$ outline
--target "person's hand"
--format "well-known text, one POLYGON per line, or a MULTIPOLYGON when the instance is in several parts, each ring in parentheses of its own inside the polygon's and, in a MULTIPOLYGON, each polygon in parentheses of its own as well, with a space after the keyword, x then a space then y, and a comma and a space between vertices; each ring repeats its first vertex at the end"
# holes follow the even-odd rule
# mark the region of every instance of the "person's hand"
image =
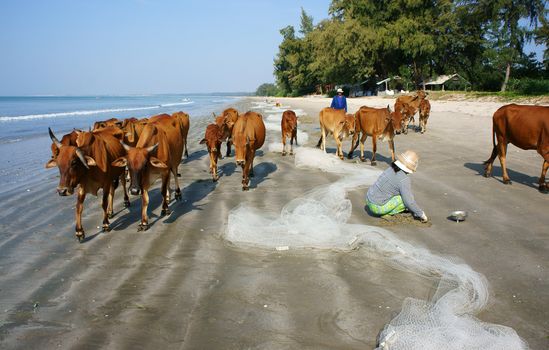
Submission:
POLYGON ((424 223, 428 222, 429 219, 428 218, 424 212, 420 218, 420 220, 423 224, 424 223))

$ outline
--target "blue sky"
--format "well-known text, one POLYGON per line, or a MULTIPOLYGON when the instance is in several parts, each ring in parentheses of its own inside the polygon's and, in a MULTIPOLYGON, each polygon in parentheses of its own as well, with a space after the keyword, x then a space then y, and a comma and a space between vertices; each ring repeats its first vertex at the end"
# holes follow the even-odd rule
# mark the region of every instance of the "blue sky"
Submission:
POLYGON ((254 91, 262 82, 273 82, 273 63, 281 38, 279 30, 287 25, 299 26, 301 6, 314 17, 315 23, 328 16, 329 0, 245 0, 235 1, 117 0, 113 1, 55 0, 44 1, 16 0, 2 0, 0 6, 0 95, 63 94, 120 94, 254 91))

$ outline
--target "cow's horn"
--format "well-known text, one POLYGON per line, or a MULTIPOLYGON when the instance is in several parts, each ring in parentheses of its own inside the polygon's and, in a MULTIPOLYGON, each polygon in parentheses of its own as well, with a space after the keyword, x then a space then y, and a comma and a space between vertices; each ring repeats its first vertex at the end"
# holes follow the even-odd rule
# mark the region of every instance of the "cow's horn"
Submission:
POLYGON ((216 118, 216 116, 215 112, 212 112, 213 118, 216 118))
POLYGON ((75 153, 76 151, 76 154, 80 160, 87 169, 89 169, 89 167, 82 151, 80 148, 76 148, 75 153))
POLYGON ((128 151, 132 148, 130 146, 126 144, 122 141, 121 140, 121 144, 126 151, 128 151))
POLYGON ((48 127, 49 135, 52 141, 56 146, 57 148, 61 148, 62 145, 60 141, 56 138, 51 129, 51 128, 48 127))
POLYGON ((147 152, 149 152, 149 153, 154 151, 158 147, 158 143, 156 143, 156 144, 147 148, 147 152))

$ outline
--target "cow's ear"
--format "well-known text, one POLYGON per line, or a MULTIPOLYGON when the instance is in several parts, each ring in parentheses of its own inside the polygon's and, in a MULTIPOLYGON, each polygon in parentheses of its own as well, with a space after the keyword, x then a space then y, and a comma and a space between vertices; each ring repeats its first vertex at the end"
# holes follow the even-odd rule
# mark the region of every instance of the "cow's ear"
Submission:
POLYGON ((198 143, 201 144, 205 144, 206 143, 206 139, 204 138, 198 143))
POLYGON ((55 159, 51 159, 45 164, 45 168, 47 169, 52 168, 57 166, 57 163, 55 159))
POLYGON ((120 157, 111 163, 112 166, 117 167, 126 167, 127 163, 127 158, 125 157, 120 157))
POLYGON ((151 156, 149 160, 150 164, 155 167, 160 168, 168 168, 168 166, 163 162, 157 158, 153 156, 151 156))
POLYGON ((97 166, 96 162, 93 158, 89 156, 85 156, 86 162, 88 166, 97 166))

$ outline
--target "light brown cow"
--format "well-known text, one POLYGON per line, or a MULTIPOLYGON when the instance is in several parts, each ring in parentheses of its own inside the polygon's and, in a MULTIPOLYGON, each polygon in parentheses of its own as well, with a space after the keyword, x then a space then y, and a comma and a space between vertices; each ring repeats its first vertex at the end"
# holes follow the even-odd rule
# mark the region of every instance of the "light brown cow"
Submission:
POLYGON ((112 203, 114 192, 118 184, 118 180, 123 173, 122 169, 110 166, 112 161, 126 153, 120 143, 120 139, 114 136, 115 128, 104 128, 98 131, 88 132, 77 132, 77 146, 69 145, 64 145, 58 140, 49 128, 49 133, 52 141, 59 150, 57 157, 46 164, 46 168, 58 167, 60 174, 60 178, 57 191, 60 196, 72 195, 78 186, 78 194, 76 206, 76 223, 75 234, 79 241, 84 242, 85 234, 82 224, 81 219, 85 197, 89 193, 97 195, 98 190, 102 188, 103 231, 110 231, 109 219, 112 215, 112 203))
POLYGON ((431 107, 429 100, 425 99, 423 99, 420 104, 419 109, 419 123, 420 131, 422 134, 426 131, 426 127, 427 121, 430 115, 431 107))
POLYGON ((124 133, 124 143, 133 147, 136 145, 140 135, 144 127, 148 121, 148 118, 139 119, 135 118, 129 118, 124 120, 122 125, 122 129, 124 133))
POLYGON ((224 142, 227 141, 227 147, 226 156, 229 157, 231 153, 231 147, 232 141, 231 137, 233 128, 239 116, 239 114, 237 110, 233 108, 226 108, 220 116, 216 117, 214 113, 215 123, 220 127, 223 132, 224 136, 224 142))
POLYGON ((188 114, 184 112, 180 111, 172 114, 172 117, 178 118, 180 122, 181 130, 183 138, 184 146, 184 153, 186 158, 188 158, 187 139, 188 133, 190 126, 190 119, 188 114))
POLYGON ((210 159, 210 172, 212 175, 213 181, 216 182, 219 178, 217 170, 217 162, 221 154, 221 145, 224 137, 223 132, 220 127, 216 124, 209 124, 206 129, 205 133, 205 137, 198 143, 202 144, 206 144, 208 151, 210 159))
POLYGON ((283 111, 281 123, 282 143, 283 145, 282 156, 286 156, 286 138, 288 137, 290 140, 290 155, 293 155, 293 141, 295 140, 297 147, 297 124, 298 120, 297 116, 294 111, 290 110, 283 111))
POLYGON ((249 190, 249 177, 253 177, 253 166, 256 150, 260 148, 264 144, 266 131, 264 123, 260 114, 255 112, 250 111, 242 115, 241 114, 233 125, 232 138, 235 148, 235 158, 236 164, 242 166, 243 174, 242 186, 243 190, 249 190))
POLYGON ((136 146, 131 147, 123 143, 128 155, 114 160, 113 165, 122 168, 128 166, 131 182, 130 191, 131 195, 142 195, 141 221, 137 231, 147 230, 149 226, 147 211, 149 200, 148 190, 159 176, 162 180, 161 192, 163 199, 161 215, 167 215, 171 212, 168 206, 169 200, 169 189, 170 173, 174 175, 176 187, 175 194, 175 199, 181 199, 181 193, 177 176, 177 168, 181 161, 183 149, 183 138, 178 119, 167 115, 160 115, 150 119, 145 126, 136 146))
POLYGON ((412 126, 415 122, 414 116, 419 109, 419 106, 422 100, 426 98, 427 94, 424 90, 417 90, 414 95, 407 95, 399 96, 396 100, 394 107, 395 111, 399 111, 403 114, 405 127, 403 129, 403 133, 407 134, 409 124, 412 123, 412 126))
POLYGON ((549 107, 511 104, 500 107, 493 115, 493 150, 489 159, 484 162, 485 166, 485 176, 488 177, 492 174, 492 166, 496 156, 498 156, 500 161, 503 173, 503 181, 506 185, 511 183, 506 166, 506 154, 508 142, 520 148, 526 150, 535 149, 544 158, 541 175, 539 181, 539 190, 542 192, 548 192, 548 186, 545 182, 545 176, 549 166, 549 107))
POLYGON ((337 150, 336 152, 340 159, 344 159, 342 148, 342 140, 347 137, 354 134, 355 130, 355 119, 353 115, 346 115, 344 109, 335 109, 327 107, 320 111, 319 115, 319 119, 321 131, 321 136, 317 145, 326 152, 326 136, 332 133, 337 146, 337 150))
POLYGON ((351 149, 348 154, 348 158, 352 159, 354 151, 358 145, 358 138, 360 134, 360 157, 361 161, 365 161, 364 152, 364 143, 368 135, 372 137, 372 154, 371 165, 376 165, 375 159, 377 148, 377 139, 379 138, 383 141, 388 140, 392 160, 395 161, 394 140, 395 129, 401 126, 401 120, 395 113, 391 113, 390 107, 384 108, 374 108, 363 106, 355 113, 356 127, 356 132, 353 137, 351 149))

